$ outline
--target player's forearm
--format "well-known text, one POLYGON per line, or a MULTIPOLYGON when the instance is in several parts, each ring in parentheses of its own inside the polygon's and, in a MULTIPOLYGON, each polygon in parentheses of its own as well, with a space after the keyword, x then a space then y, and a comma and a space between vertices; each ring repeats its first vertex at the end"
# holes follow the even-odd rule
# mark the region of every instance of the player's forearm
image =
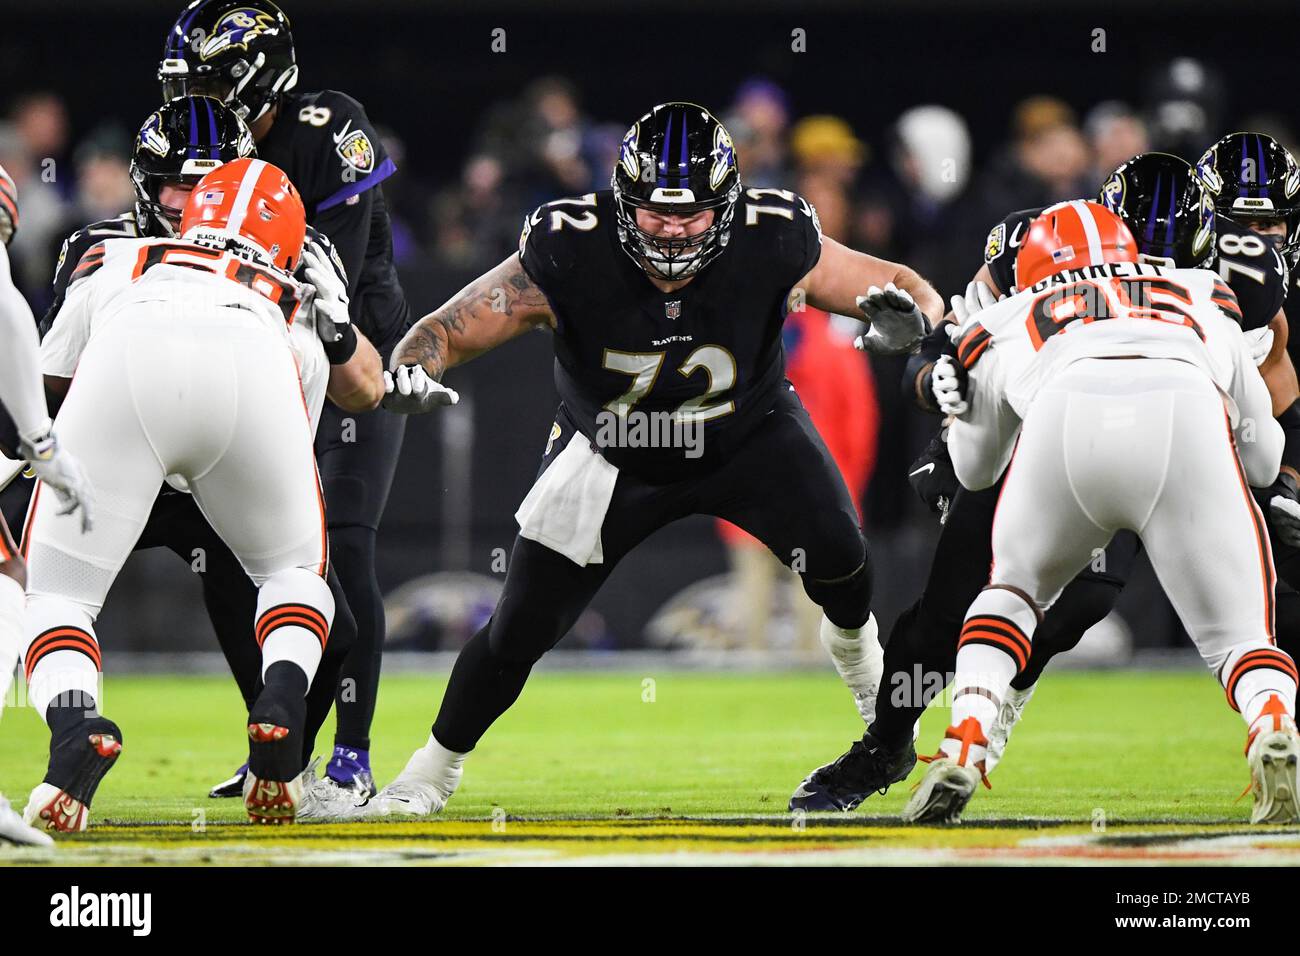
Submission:
POLYGON ((856 251, 828 238, 823 241, 819 262, 797 287, 805 291, 808 302, 817 308, 845 315, 861 315, 856 300, 872 287, 883 288, 891 283, 909 293, 932 325, 936 325, 943 317, 944 307, 942 299, 936 290, 913 270, 904 265, 856 251))
POLYGON ((1272 353, 1260 367, 1259 371, 1269 393, 1273 415, 1280 415, 1300 398, 1300 381, 1289 355, 1284 347, 1276 357, 1272 353))
POLYGON ((48 426, 49 418, 41 382, 39 346, 35 323, 29 306, 10 280, 6 259, 0 278, 0 340, 6 344, 0 351, 0 399, 14 421, 19 435, 27 439, 38 437, 48 426))
POLYGON ((419 364, 436 381, 447 369, 468 361, 540 324, 553 324, 554 319, 545 296, 524 271, 517 255, 512 256, 465 287, 446 303, 416 323, 398 344, 390 360, 390 370, 405 365, 419 364))
POLYGON ((378 406, 385 393, 382 359, 372 344, 358 329, 356 349, 347 361, 330 367, 327 395, 334 404, 346 411, 359 412, 368 411, 378 406))
POLYGON ((898 265, 896 277, 891 280, 897 287, 909 293, 927 318, 932 328, 937 326, 945 317, 945 306, 941 295, 920 275, 906 266, 898 265))

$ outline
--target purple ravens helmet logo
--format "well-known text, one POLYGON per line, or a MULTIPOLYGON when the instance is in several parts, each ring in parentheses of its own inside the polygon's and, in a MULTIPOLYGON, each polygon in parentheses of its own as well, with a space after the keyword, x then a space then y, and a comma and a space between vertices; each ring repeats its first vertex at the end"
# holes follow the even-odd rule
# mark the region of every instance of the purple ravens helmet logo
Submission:
POLYGON ((1206 188, 1212 196, 1217 196, 1223 191, 1223 181, 1216 169, 1217 157, 1217 149, 1211 148, 1204 153, 1196 164, 1196 174, 1206 188))
POLYGON ((620 145, 619 161, 629 179, 635 181, 638 177, 640 170, 640 164, 637 153, 639 134, 639 123, 635 123, 627 132, 620 145))
POLYGON ((1102 186, 1100 193, 1102 203, 1109 211, 1118 212, 1123 206, 1126 190, 1126 183, 1123 175, 1117 172, 1102 186))
POLYGON ((139 132, 139 143, 146 149, 160 157, 167 157, 169 150, 169 141, 161 129, 162 121, 160 112, 154 112, 146 119, 139 132))
POLYGON ((718 188, 735 165, 735 155, 733 143, 727 130, 719 123, 715 128, 713 149, 711 153, 713 163, 710 173, 710 186, 713 190, 718 188))
POLYGON ((247 48, 249 40, 256 36, 276 33, 278 29, 272 16, 265 12, 249 8, 239 8, 228 13, 219 19, 214 27, 211 37, 204 41, 199 49, 200 59, 206 60, 229 49, 238 48, 247 48))

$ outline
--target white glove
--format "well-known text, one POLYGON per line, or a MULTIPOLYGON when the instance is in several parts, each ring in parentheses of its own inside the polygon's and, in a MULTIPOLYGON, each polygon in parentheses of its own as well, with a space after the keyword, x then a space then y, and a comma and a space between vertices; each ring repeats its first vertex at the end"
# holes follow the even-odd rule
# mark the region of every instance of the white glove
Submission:
POLYGON ((326 345, 338 342, 344 337, 350 324, 349 303, 345 281, 339 274, 332 262, 329 254, 322 245, 309 238, 304 244, 302 255, 303 275, 314 290, 310 305, 317 334, 326 345))
POLYGON ((420 365, 400 365, 395 372, 384 372, 386 394, 382 403, 384 408, 400 414, 424 414, 435 408, 457 404, 459 398, 458 393, 431 378, 420 365))
POLYGON ((883 290, 874 286, 870 287, 866 295, 857 297, 856 302, 870 326, 869 330, 855 340, 855 348, 877 355, 897 355, 909 353, 918 345, 929 329, 926 318, 909 294, 889 282, 883 290))
POLYGON ((1278 536, 1285 544, 1295 547, 1300 545, 1300 504, 1296 500, 1278 495, 1271 498, 1270 503, 1270 512, 1275 530, 1278 536))
POLYGON ((936 361, 931 372, 931 387, 936 403, 944 414, 961 417, 969 411, 970 406, 965 396, 965 387, 969 380, 967 376, 960 373, 952 357, 948 355, 941 355, 936 361))
MULTIPOLYGON (((1006 296, 995 296, 991 288, 981 281, 972 281, 968 285, 964 296, 954 296, 949 300, 956 318, 956 327, 959 329, 964 326, 971 316, 995 304, 1006 296)), ((956 332, 952 332, 952 337, 956 339, 956 332)))
POLYGON ((69 452, 61 450, 53 432, 49 431, 42 437, 30 442, 25 439, 21 441, 20 455, 29 463, 30 469, 38 480, 53 489, 62 507, 57 511, 59 515, 71 514, 80 509, 82 534, 88 532, 93 524, 94 497, 93 491, 81 465, 69 452))
POLYGON ((1265 360, 1272 350, 1274 339, 1274 331, 1266 326, 1244 333, 1254 363, 1257 367, 1265 360))

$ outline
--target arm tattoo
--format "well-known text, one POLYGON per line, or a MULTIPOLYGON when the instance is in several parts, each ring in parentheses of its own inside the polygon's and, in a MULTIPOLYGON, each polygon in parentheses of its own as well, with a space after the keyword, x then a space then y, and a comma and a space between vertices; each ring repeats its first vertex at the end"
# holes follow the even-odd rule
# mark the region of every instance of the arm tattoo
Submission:
POLYGON ((517 256, 512 257, 468 285, 442 306, 422 319, 410 329, 393 354, 390 366, 394 368, 402 364, 421 364, 434 379, 440 379, 448 366, 450 351, 469 357, 490 349, 518 333, 520 323, 550 319, 550 307, 544 295, 524 270, 517 256))

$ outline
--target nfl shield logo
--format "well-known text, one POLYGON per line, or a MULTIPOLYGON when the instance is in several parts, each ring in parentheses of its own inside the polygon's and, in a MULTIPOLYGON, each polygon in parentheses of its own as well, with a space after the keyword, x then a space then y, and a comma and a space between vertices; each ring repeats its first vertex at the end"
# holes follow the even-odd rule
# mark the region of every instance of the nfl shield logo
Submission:
POLYGON ((675 320, 679 318, 681 313, 681 300, 670 301, 665 303, 665 314, 668 319, 675 320))

